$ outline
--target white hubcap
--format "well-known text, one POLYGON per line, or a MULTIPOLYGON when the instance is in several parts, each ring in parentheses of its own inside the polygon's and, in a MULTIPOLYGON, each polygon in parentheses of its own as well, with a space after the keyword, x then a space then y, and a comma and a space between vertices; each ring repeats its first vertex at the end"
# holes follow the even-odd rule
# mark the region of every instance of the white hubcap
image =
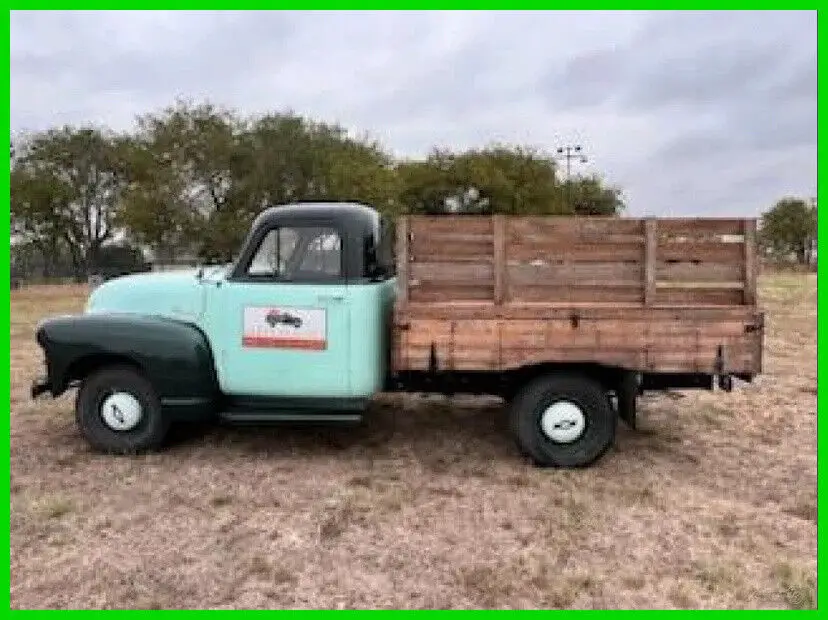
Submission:
POLYGON ((575 441, 583 434, 586 423, 585 415, 579 406, 569 401, 559 401, 548 407, 541 416, 541 429, 548 438, 557 443, 569 443, 575 441))
POLYGON ((142 416, 142 408, 140 403, 135 397, 128 393, 124 392, 117 392, 107 397, 103 402, 101 406, 101 414, 104 421, 111 429, 118 431, 128 431, 135 427, 139 422, 142 416))

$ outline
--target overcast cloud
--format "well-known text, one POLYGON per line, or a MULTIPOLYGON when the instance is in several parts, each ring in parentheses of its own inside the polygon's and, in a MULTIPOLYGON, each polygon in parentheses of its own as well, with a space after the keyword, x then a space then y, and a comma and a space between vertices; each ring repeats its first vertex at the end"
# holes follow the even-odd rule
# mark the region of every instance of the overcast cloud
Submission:
POLYGON ((179 97, 213 101, 249 114, 288 109, 372 135, 398 156, 419 156, 435 145, 460 149, 500 141, 517 142, 551 150, 562 144, 583 144, 591 162, 578 169, 598 173, 623 188, 631 215, 756 215, 784 194, 815 195, 817 166, 817 12, 810 12, 656 13, 626 12, 475 13, 11 12, 11 131, 38 130, 65 123, 106 125, 121 130, 131 126, 137 114, 166 107, 179 97))

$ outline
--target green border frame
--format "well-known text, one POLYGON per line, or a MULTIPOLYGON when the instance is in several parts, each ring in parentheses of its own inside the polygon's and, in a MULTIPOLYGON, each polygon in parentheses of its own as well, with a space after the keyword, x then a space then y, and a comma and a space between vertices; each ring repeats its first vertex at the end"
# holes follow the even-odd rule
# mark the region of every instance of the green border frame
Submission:
MULTIPOLYGON (((1 373, 3 393, 9 394, 9 409, 4 409, 2 441, 3 457, 0 463, 3 473, 0 490, 4 498, 10 498, 10 399, 11 362, 7 373, 1 373)), ((0 511, 2 518, 0 522, 0 530, 8 534, 7 541, 9 550, 8 554, 4 554, 1 567, 3 587, 1 604, 3 608, 10 608, 10 508, 8 503, 4 502, 0 511)), ((5 315, 5 324, 10 325, 9 291, 10 264, 0 260, 0 293, 7 302, 2 304, 2 311, 5 315)), ((2 21, 2 32, 7 43, 3 47, 5 60, 2 66, 9 67, 10 53, 10 16, 2 21)), ((9 167, 0 179, 2 184, 3 200, 10 211, 9 189, 10 181, 9 167)), ((9 90, 9 95, 4 98, 9 108, 8 113, 3 115, 3 123, 10 125, 10 88, 9 77, 2 82, 9 90)), ((10 338, 8 334, 3 341, 3 347, 9 354, 10 360, 10 338)), ((5 243, 6 255, 10 255, 10 246, 6 235, 0 235, 5 243)), ((10 223, 6 226, 10 229, 10 223)))
MULTIPOLYGON (((486 9, 550 9, 550 3, 530 0, 519 2, 422 0, 415 2, 408 0, 366 0, 349 2, 341 0, 308 0, 282 3, 257 0, 241 0, 237 5, 227 1, 197 0, 118 2, 95 0, 46 0, 42 1, 22 0, 10 3, 9 10, 27 10, 112 9, 114 4, 117 9, 287 9, 486 9)), ((782 4, 743 0, 721 3, 714 0, 688 3, 664 1, 622 2, 584 0, 558 3, 554 8, 607 9, 721 9, 773 9, 782 4)), ((819 579, 819 567, 825 566, 828 555, 821 536, 825 529, 827 504, 825 485, 819 478, 819 472, 825 471, 828 452, 821 420, 824 414, 826 396, 824 390, 818 390, 818 426, 817 435, 818 465, 818 605, 826 596, 826 580, 819 579)), ((2 442, 3 455, 0 494, 10 499, 10 408, 4 410, 2 442)), ((687 616, 695 611, 617 610, 597 611, 527 611, 522 614, 561 613, 587 615, 611 613, 617 617, 633 614, 666 614, 687 616)), ((828 41, 828 19, 817 3, 796 2, 786 6, 784 10, 818 10, 818 40, 828 41)), ((825 347, 828 318, 824 312, 827 295, 818 292, 818 351, 825 347)), ((814 611, 754 611, 720 610, 705 612, 707 616, 746 614, 754 615, 803 614, 810 616, 819 613, 819 608, 814 611)), ((5 323, 9 326, 9 264, 0 260, 0 294, 4 300, 5 323)), ((825 107, 824 69, 826 57, 821 46, 818 52, 819 76, 819 111, 825 107)), ((492 611, 451 612, 441 611, 379 611, 374 613, 399 615, 413 613, 422 614, 471 613, 478 615, 513 613, 492 611)), ((2 21, 2 32, 6 41, 4 65, 9 72, 10 41, 10 15, 2 21)), ((0 581, 10 586, 10 545, 4 545, 7 551, 1 563, 0 581)), ((357 614, 372 613, 366 611, 333 612, 329 611, 265 611, 256 613, 300 613, 307 617, 333 613, 357 614)), ((102 613, 94 611, 70 611, 66 612, 9 610, 11 616, 26 616, 59 613, 102 613)), ((9 533, 10 506, 4 502, 0 511, 0 530, 9 533)), ((825 186, 825 158, 819 158, 817 196, 825 186)), ((0 179, 5 204, 9 207, 9 168, 0 179)), ((828 364, 828 355, 818 356, 818 387, 828 364)), ((0 596, 0 609, 10 609, 10 590, 4 587, 0 596)), ((11 363, 7 374, 2 372, 2 390, 10 396, 11 363)), ((818 151, 826 146, 826 131, 824 123, 818 127, 818 151)), ((825 230, 828 226, 828 213, 824 210, 817 215, 819 228, 825 230)), ((155 614, 183 616, 200 612, 196 611, 154 611, 155 614)), ((818 289, 822 288, 827 268, 823 262, 818 268, 818 289)), ((2 121, 10 127, 10 91, 5 99, 7 108, 2 121)), ((148 612, 141 611, 119 610, 118 615, 129 615, 148 612)), ((828 248, 821 235, 818 240, 818 251, 828 248)), ((2 341, 10 356, 10 340, 8 335, 2 341)), ((7 256, 10 252, 7 237, 2 236, 7 256)), ((208 613, 245 613, 233 610, 208 613)), ((9 74, 3 83, 10 89, 9 74)))
POLYGON ((818 10, 819 2, 807 2, 776 3, 765 0, 733 0, 726 2, 711 0, 684 2, 650 0, 625 2, 616 0, 578 0, 554 3, 537 0, 500 1, 488 0, 477 2, 470 0, 443 1, 439 0, 361 0, 357 1, 339 0, 300 0, 296 2, 278 2, 263 0, 240 0, 237 4, 227 0, 186 0, 162 1, 155 0, 114 2, 103 0, 20 0, 10 3, 10 10, 224 10, 439 10, 483 10, 487 11, 544 10, 621 10, 625 11, 656 10, 775 10, 783 11, 818 10))

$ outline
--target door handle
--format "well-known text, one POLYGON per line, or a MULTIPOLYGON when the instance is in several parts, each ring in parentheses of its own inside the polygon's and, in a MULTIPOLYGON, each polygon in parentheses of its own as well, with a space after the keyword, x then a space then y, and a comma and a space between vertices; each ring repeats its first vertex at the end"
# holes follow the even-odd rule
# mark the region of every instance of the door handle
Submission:
POLYGON ((316 298, 319 303, 339 303, 345 300, 343 295, 321 295, 316 298))

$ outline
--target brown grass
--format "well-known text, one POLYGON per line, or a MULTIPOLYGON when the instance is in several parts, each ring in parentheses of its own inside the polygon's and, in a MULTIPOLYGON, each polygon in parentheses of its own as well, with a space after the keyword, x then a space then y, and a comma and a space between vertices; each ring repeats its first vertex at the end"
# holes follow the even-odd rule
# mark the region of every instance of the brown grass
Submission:
POLYGON ((644 608, 810 608, 816 599, 816 276, 787 274, 762 277, 761 302, 768 312, 765 374, 753 385, 741 385, 732 393, 686 392, 681 397, 649 396, 642 402, 641 427, 636 433, 620 426, 617 444, 595 467, 582 471, 536 470, 519 457, 508 434, 499 402, 488 399, 383 397, 373 406, 369 423, 362 429, 213 429, 185 432, 162 453, 114 458, 90 452, 73 425, 72 397, 32 402, 27 394, 30 381, 40 371, 41 357, 33 342, 33 326, 42 317, 81 309, 85 288, 39 287, 11 293, 11 601, 14 608, 74 607, 345 608, 384 607, 421 608, 644 608))

